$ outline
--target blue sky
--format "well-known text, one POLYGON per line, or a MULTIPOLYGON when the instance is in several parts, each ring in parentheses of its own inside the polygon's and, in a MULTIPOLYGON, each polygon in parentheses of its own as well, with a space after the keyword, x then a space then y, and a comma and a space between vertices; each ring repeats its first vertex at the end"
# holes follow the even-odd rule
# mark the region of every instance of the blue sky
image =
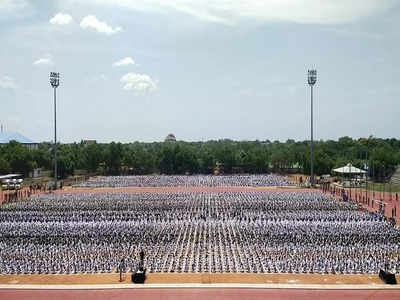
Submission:
POLYGON ((400 1, 370 0, 300 0, 240 1, 218 0, 74 0, 54 1, 0 0, 0 121, 8 131, 17 131, 36 141, 50 141, 53 137, 53 99, 48 77, 51 71, 61 72, 61 84, 58 90, 58 136, 63 143, 95 138, 99 141, 162 141, 168 133, 174 133, 179 140, 203 140, 225 138, 241 140, 265 140, 308 139, 310 127, 310 92, 306 82, 307 69, 318 69, 318 81, 315 88, 315 138, 320 139, 334 139, 346 135, 356 138, 370 135, 400 138, 399 112, 400 108, 400 69, 398 55, 400 47, 400 1))

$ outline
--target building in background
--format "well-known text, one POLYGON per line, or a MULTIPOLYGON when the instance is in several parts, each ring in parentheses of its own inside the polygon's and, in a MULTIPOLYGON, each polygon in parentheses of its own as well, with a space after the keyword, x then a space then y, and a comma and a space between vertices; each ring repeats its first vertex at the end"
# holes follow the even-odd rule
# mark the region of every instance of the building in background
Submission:
POLYGON ((33 141, 17 132, 0 132, 0 146, 8 145, 11 141, 15 141, 23 145, 29 149, 37 149, 39 144, 38 143, 33 141))
POLYGON ((97 141, 95 140, 82 140, 81 143, 86 147, 90 145, 93 145, 97 143, 97 141))
POLYGON ((170 135, 169 133, 165 139, 165 142, 175 142, 176 140, 176 138, 174 134, 170 133, 170 135))

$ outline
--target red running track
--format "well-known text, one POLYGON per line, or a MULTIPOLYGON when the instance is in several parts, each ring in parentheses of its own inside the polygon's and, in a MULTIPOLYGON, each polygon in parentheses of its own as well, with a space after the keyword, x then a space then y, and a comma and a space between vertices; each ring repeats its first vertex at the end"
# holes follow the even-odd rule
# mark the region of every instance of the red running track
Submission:
POLYGON ((348 300, 371 300, 375 299, 384 300, 400 300, 400 290, 317 290, 295 289, 237 289, 233 288, 229 289, 220 288, 200 289, 187 288, 177 289, 151 289, 118 289, 96 290, 14 290, 8 289, 0 290, 0 299, 13 300, 36 300, 40 299, 71 300, 83 299, 88 300, 114 300, 118 299, 127 300, 137 299, 144 300, 201 300, 211 300, 215 299, 232 300, 241 300, 245 299, 258 300, 267 300, 271 299, 276 300, 335 300, 339 299, 348 300))

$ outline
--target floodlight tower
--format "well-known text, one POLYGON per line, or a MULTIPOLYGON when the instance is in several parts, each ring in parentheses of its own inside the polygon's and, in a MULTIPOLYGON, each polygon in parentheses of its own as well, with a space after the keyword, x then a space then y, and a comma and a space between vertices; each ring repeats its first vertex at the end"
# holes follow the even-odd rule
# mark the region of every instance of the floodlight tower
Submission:
POLYGON ((315 84, 317 80, 317 72, 314 68, 313 70, 308 70, 308 84, 310 85, 311 89, 311 142, 310 146, 311 152, 311 172, 310 181, 312 188, 314 185, 314 159, 313 140, 313 87, 315 84))
POLYGON ((52 87, 54 90, 54 173, 55 189, 57 189, 57 135, 56 108, 56 90, 59 85, 60 81, 59 79, 60 77, 59 73, 55 72, 51 72, 50 75, 50 83, 52 87))

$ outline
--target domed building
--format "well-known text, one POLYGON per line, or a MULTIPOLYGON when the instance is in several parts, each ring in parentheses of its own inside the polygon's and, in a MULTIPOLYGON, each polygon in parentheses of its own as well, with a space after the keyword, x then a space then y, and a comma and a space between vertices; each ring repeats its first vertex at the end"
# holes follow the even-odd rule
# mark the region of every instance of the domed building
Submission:
POLYGON ((174 134, 170 133, 170 135, 169 133, 165 139, 165 142, 175 142, 176 140, 176 138, 174 134))

